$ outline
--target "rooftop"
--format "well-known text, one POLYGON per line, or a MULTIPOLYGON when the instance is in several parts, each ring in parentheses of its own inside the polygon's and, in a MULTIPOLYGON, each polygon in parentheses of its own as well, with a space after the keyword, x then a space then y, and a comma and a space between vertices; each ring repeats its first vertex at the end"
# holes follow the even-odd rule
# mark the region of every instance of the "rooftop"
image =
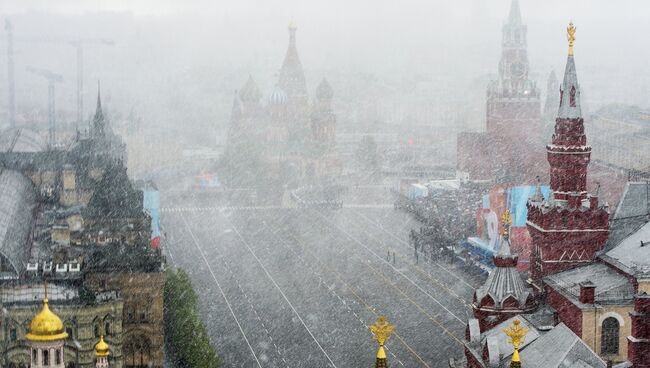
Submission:
POLYGON ((650 223, 646 223, 630 235, 623 239, 620 243, 603 255, 601 257, 602 259, 627 273, 636 277, 650 277, 650 223))
POLYGON ((634 290, 633 286, 625 276, 621 274, 605 263, 598 262, 585 266, 576 268, 548 276, 544 279, 546 283, 565 295, 575 304, 579 306, 584 306, 579 302, 580 288, 579 284, 586 281, 591 281, 595 286, 595 302, 601 304, 611 304, 623 302, 631 302, 634 295, 634 290))

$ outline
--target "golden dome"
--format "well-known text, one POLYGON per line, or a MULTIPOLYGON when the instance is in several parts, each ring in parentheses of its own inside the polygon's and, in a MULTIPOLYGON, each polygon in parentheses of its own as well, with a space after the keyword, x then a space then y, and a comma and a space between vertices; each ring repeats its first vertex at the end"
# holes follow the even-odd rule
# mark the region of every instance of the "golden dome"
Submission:
POLYGON ((27 340, 32 341, 52 341, 65 339, 68 335, 65 331, 64 325, 60 318, 49 309, 47 294, 47 287, 45 290, 45 297, 43 301, 43 307, 39 313, 32 319, 30 326, 30 331, 26 336, 27 340))
POLYGON ((104 340, 103 336, 104 335, 100 336, 100 340, 95 346, 96 353, 96 357, 106 357, 110 354, 109 351, 109 346, 104 340))

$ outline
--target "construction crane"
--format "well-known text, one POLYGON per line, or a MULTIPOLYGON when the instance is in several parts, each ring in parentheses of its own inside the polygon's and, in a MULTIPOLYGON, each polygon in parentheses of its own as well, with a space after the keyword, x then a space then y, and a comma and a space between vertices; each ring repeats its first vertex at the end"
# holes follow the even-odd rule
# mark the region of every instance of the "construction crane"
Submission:
POLYGON ((78 127, 83 121, 83 53, 84 45, 91 44, 112 45, 115 43, 111 40, 107 39, 82 39, 78 40, 70 41, 70 45, 76 49, 77 57, 77 118, 76 122, 78 127))
POLYGON ((9 123, 11 127, 15 127, 15 91, 14 68, 14 61, 13 38, 13 25, 7 18, 5 21, 5 31, 7 32, 7 36, 8 74, 8 89, 9 109, 9 123))
MULTIPOLYGON (((22 131, 22 129, 16 129, 15 133, 10 142, 9 146, 5 152, 7 154, 12 153, 20 135, 21 135, 22 131)), ((0 162, 0 175, 2 174, 4 170, 7 166, 7 159, 6 154, 3 158, 2 162, 0 162)))
POLYGON ((48 82, 48 111, 49 133, 49 144, 51 150, 54 146, 55 142, 55 83, 59 83, 63 82, 63 77, 49 70, 30 67, 27 67, 26 70, 30 72, 45 78, 48 82))

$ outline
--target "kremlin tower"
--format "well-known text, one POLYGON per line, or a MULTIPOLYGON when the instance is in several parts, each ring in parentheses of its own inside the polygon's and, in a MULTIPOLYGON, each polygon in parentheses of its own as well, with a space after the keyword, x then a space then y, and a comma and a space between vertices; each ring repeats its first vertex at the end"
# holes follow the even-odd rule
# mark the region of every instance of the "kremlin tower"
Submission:
POLYGON ((52 368, 65 368, 64 355, 64 343, 68 335, 65 331, 64 325, 60 318, 49 309, 47 294, 47 286, 45 286, 45 296, 43 300, 43 306, 40 312, 32 319, 29 333, 25 336, 31 351, 31 361, 30 368, 41 368, 45 367, 52 368))
POLYGON ((599 201, 598 194, 590 195, 587 191, 587 169, 590 161, 591 147, 587 144, 580 104, 580 87, 578 83, 573 50, 575 27, 571 24, 568 29, 569 49, 564 77, 560 90, 559 108, 551 143, 546 146, 548 161, 550 165, 550 185, 552 193, 548 201, 538 197, 529 200, 527 225, 533 241, 533 248, 531 256, 532 280, 541 288, 540 280, 545 276, 592 262, 597 252, 603 249, 608 237, 609 219, 608 207, 599 201))
POLYGON ((486 97, 486 133, 470 132, 459 133, 457 144, 457 171, 460 176, 466 176, 472 180, 496 180, 502 182, 518 183, 531 182, 546 170, 541 158, 544 154, 538 144, 541 134, 540 95, 536 83, 529 78, 529 63, 527 53, 527 27, 523 24, 518 0, 512 0, 509 16, 502 29, 502 53, 498 69, 498 78, 488 85, 486 97))
POLYGON ((504 229, 504 233, 501 239, 499 251, 493 258, 495 266, 482 286, 475 291, 472 307, 475 317, 479 322, 480 331, 485 331, 516 315, 533 311, 537 306, 532 290, 525 285, 517 269, 518 256, 512 255, 509 238, 509 229, 511 222, 510 214, 508 210, 502 217, 504 229))

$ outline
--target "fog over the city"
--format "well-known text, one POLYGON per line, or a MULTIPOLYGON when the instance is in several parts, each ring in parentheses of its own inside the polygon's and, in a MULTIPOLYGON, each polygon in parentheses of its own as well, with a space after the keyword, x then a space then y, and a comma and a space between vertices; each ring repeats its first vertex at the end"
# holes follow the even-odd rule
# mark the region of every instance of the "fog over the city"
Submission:
POLYGON ((523 325, 529 334, 521 345, 523 367, 647 368, 650 357, 641 351, 648 340, 650 278, 650 98, 650 0, 0 0, 0 328, 0 366, 23 368, 41 352, 21 345, 32 315, 22 310, 41 300, 40 282, 52 279, 52 309, 65 317, 57 334, 40 342, 55 341, 72 368, 95 366, 89 351, 98 345, 97 368, 109 368, 320 367, 401 367, 517 367, 521 337, 503 334, 505 327, 523 325), (384 317, 397 326, 389 342, 382 337, 384 317), (68 301, 67 287, 80 298, 68 301), (211 363, 190 363, 198 356, 211 363))
MULTIPOLYGON (((485 85, 496 73, 500 52, 501 27, 508 13, 509 1, 464 0, 456 1, 145 1, 3 1, 0 5, 0 16, 14 23, 17 104, 29 110, 44 108, 47 91, 39 77, 25 73, 25 65, 50 69, 64 76, 65 82, 58 87, 57 110, 63 120, 75 116, 75 53, 67 40, 84 39, 111 39, 113 46, 89 45, 84 53, 85 113, 90 116, 95 95, 94 81, 101 78, 107 105, 115 105, 113 113, 135 111, 147 125, 155 126, 159 135, 172 130, 175 136, 202 144, 227 127, 233 94, 252 74, 265 95, 271 92, 287 46, 287 26, 292 18, 298 28, 298 48, 310 91, 326 75, 335 89, 341 129, 346 129, 353 111, 370 99, 377 99, 385 119, 397 124, 421 104, 434 111, 453 103, 458 112, 471 114, 461 122, 472 129, 480 129, 485 85), (192 134, 197 128, 210 134, 192 134)), ((520 1, 524 20, 527 25, 531 76, 543 90, 549 70, 563 71, 566 25, 570 19, 578 26, 578 66, 585 91, 585 103, 590 109, 612 102, 647 105, 650 87, 647 40, 650 24, 645 17, 650 7, 644 0, 520 1)), ((0 112, 6 112, 7 88, 0 89, 0 112)), ((430 114, 434 124, 453 124, 430 114)), ((6 65, 6 48, 2 48, 0 63, 6 65)), ((0 83, 6 86, 7 73, 0 73, 0 83)))

